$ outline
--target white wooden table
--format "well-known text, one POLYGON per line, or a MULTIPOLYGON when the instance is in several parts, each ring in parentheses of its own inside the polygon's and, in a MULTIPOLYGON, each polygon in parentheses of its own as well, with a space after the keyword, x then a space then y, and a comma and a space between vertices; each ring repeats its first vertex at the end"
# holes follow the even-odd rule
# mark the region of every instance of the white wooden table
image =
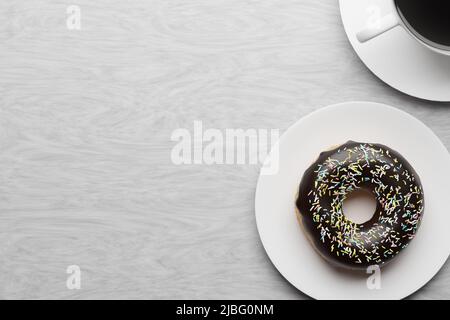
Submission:
MULTIPOLYGON (((282 132, 301 117, 323 106, 351 100, 366 100, 387 103, 405 110, 426 123, 450 147, 450 105, 421 101, 395 91, 373 76, 352 51, 341 24, 337 1, 293 0, 96 0, 53 1, 47 0, 23 1, 0 1, 0 298, 134 298, 297 299, 306 298, 283 279, 269 261, 259 240, 254 219, 254 193, 259 168, 253 165, 175 166, 169 156, 174 144, 169 137, 178 127, 193 130, 193 122, 200 119, 207 128, 279 128, 282 132), (77 264, 82 270, 81 291, 66 288, 66 267, 77 264), (81 30, 69 30, 66 26, 68 5, 78 5, 81 10, 81 30)), ((433 281, 411 298, 450 298, 450 270, 447 264, 433 281)))

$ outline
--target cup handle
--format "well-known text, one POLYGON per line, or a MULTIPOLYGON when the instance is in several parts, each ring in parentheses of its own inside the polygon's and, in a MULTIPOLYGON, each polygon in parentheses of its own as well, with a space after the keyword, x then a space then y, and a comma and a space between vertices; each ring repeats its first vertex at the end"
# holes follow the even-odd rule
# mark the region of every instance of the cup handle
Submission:
POLYGON ((394 28, 400 25, 400 20, 396 15, 392 13, 384 17, 379 20, 371 26, 359 32, 358 32, 356 36, 359 42, 363 43, 368 41, 394 28))

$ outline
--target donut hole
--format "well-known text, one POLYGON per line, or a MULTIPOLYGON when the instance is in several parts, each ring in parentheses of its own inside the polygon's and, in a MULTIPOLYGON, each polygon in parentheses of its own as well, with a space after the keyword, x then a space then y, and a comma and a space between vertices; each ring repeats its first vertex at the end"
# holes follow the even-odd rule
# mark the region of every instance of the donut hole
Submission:
POLYGON ((371 220, 375 213, 377 206, 377 202, 374 194, 364 189, 359 188, 353 191, 348 195, 346 199, 343 203, 343 212, 346 217, 353 222, 359 224, 363 224, 371 220))

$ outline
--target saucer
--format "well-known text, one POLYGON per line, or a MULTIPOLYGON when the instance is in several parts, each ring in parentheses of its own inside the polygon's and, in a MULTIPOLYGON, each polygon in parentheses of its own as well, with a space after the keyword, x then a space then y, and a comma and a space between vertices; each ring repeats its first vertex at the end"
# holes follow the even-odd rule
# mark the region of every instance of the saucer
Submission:
POLYGON ((428 49, 411 36, 408 31, 401 27, 397 27, 365 43, 360 43, 355 36, 359 31, 363 30, 372 13, 370 8, 379 7, 381 17, 385 16, 392 6, 392 0, 340 0, 340 7, 342 19, 347 35, 354 49, 362 61, 376 76, 389 85, 402 92, 415 97, 428 100, 446 102, 450 101, 450 57, 441 55, 428 49))
POLYGON ((302 292, 316 299, 401 299, 413 293, 431 280, 444 264, 450 253, 450 217, 448 213, 450 186, 450 156, 446 148, 432 131, 421 122, 407 113, 386 105, 367 102, 351 102, 331 106, 319 110, 298 121, 283 135, 274 149, 278 151, 279 169, 278 173, 273 175, 261 174, 257 186, 255 204, 255 211, 258 230, 264 247, 273 264, 288 281, 302 292), (425 208, 423 220, 415 238, 391 263, 381 269, 381 288, 377 289, 367 285, 368 278, 372 275, 364 272, 355 272, 334 268, 313 249, 296 218, 295 198, 302 175, 322 151, 350 140, 383 144, 401 153, 415 169, 421 180, 425 195, 425 208))

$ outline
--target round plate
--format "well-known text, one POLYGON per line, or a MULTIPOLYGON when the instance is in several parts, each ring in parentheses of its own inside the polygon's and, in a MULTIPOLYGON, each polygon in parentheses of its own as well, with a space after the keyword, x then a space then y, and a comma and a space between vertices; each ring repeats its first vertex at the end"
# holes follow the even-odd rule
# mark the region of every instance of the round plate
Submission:
MULTIPOLYGON (((266 174, 262 171, 258 181, 255 204, 257 226, 264 247, 272 262, 283 276, 293 285, 304 293, 316 299, 401 299, 413 293, 427 283, 441 268, 450 254, 450 219, 448 197, 450 193, 450 156, 446 148, 428 127, 407 113, 386 105, 367 102, 352 102, 327 107, 312 113, 299 121, 282 136, 275 149, 278 155, 279 171, 272 175, 266 174), (426 200, 423 220, 415 239, 390 264, 381 269, 381 288, 370 290, 366 280, 372 275, 359 272, 345 271, 331 267, 313 248, 307 239, 296 218, 295 201, 297 190, 303 173, 323 150, 349 141, 379 143, 389 146, 403 155, 416 170, 422 181, 426 200)), ((271 159, 276 159, 277 155, 271 154, 271 159)))
POLYGON ((428 49, 416 40, 402 27, 397 27, 374 39, 362 44, 356 38, 356 34, 363 29, 372 14, 375 7, 380 9, 380 16, 386 15, 392 7, 392 0, 340 0, 341 16, 348 37, 355 51, 368 68, 379 78, 396 89, 412 96, 433 101, 450 101, 450 57, 441 55, 428 49))

